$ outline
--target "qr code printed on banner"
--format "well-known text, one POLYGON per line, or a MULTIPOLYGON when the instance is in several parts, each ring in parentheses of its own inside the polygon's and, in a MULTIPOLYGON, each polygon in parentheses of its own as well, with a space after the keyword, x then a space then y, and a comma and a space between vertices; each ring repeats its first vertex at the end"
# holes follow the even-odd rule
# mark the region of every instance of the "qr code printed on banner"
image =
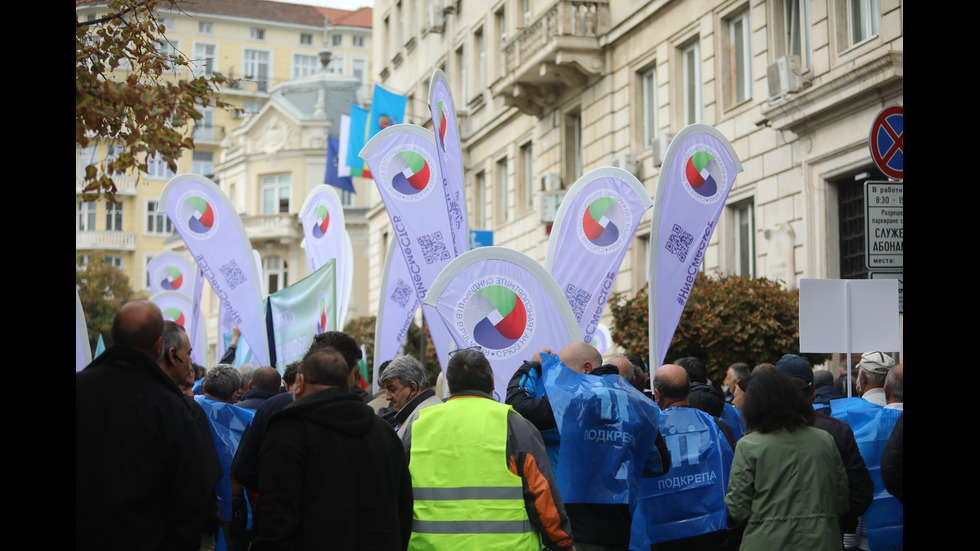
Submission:
POLYGON ((412 288, 401 279, 399 279, 393 292, 390 299, 398 304, 400 308, 405 309, 412 295, 412 288))
POLYGON ((431 264, 442 261, 451 260, 452 256, 446 246, 441 232, 434 232, 434 233, 418 236, 417 241, 421 249, 422 255, 427 264, 431 264))
POLYGON ((247 278, 238 265, 236 261, 233 258, 231 261, 221 266, 219 270, 229 286, 230 290, 235 289, 240 283, 245 283, 247 278))
POLYGON ((571 306, 577 320, 581 321, 585 309, 592 295, 586 291, 571 284, 568 284, 565 289, 565 294, 571 306))
POLYGON ((693 242, 693 236, 678 225, 674 224, 671 232, 665 245, 666 250, 675 256, 683 263, 693 242))

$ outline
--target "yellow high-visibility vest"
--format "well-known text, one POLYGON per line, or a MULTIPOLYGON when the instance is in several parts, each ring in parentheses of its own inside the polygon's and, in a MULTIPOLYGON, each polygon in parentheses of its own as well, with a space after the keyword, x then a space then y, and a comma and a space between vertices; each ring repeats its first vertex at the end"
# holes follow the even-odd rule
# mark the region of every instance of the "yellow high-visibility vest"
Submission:
POLYGON ((505 549, 512 551, 543 548, 542 540, 530 522, 525 508, 522 479, 509 470, 506 454, 507 416, 512 407, 482 397, 458 396, 445 403, 424 409, 412 426, 410 461, 414 501, 413 529, 409 549, 505 549))

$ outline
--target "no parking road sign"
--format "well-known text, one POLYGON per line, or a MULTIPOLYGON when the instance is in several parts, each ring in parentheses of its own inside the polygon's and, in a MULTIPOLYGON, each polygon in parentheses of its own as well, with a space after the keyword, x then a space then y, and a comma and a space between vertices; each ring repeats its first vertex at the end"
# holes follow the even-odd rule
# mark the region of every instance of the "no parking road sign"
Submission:
POLYGON ((903 180, 903 106, 890 106, 881 110, 876 116, 872 125, 869 140, 872 157, 875 163, 886 176, 894 179, 903 180))

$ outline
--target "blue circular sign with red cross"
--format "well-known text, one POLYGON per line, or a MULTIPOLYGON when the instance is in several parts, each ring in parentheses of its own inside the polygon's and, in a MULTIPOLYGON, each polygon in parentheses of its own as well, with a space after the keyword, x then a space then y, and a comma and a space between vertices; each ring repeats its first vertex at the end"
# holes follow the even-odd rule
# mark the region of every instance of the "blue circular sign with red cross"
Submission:
POLYGON ((901 180, 903 179, 903 106, 890 106, 881 110, 874 119, 869 138, 871 152, 874 162, 885 175, 891 178, 901 180))

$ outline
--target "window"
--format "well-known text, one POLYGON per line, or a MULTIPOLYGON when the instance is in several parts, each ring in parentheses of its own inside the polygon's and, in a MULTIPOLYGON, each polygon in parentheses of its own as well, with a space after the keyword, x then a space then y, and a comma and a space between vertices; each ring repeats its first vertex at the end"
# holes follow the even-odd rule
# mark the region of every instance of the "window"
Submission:
POLYGON ((157 152, 152 156, 148 156, 147 161, 147 173, 150 178, 159 179, 168 179, 173 178, 174 174, 167 164, 162 158, 159 152, 157 152))
POLYGON ((351 75, 363 86, 365 82, 366 65, 367 61, 365 57, 360 55, 353 55, 351 61, 351 75))
POLYGON ((656 68, 652 68, 641 74, 641 87, 643 111, 643 141, 644 145, 650 145, 657 134, 658 124, 658 109, 657 88, 658 84, 656 68))
POLYGON ((107 255, 103 258, 105 258, 105 262, 109 265, 121 270, 122 268, 122 264, 123 260, 121 256, 111 255, 107 255))
POLYGON ((84 176, 88 165, 97 163, 97 145, 92 145, 87 147, 78 149, 78 159, 77 174, 80 176, 84 176))
POLYGON ((300 33, 300 44, 305 45, 312 45, 313 37, 313 35, 308 33, 300 33))
POLYGON ((270 294, 278 291, 288 286, 288 267, 286 261, 279 257, 273 256, 263 259, 263 271, 266 275, 267 280, 266 293, 270 294))
POLYGON ((725 87, 729 105, 737 104, 752 97, 751 52, 751 28, 748 8, 742 12, 726 20, 727 28, 727 41, 725 62, 726 74, 725 87))
POLYGON ((149 289, 151 286, 149 264, 151 262, 154 255, 150 254, 144 254, 143 270, 144 276, 144 289, 149 289))
POLYGON ((461 44, 456 51, 456 82, 453 88, 459 90, 460 98, 467 98, 463 101, 468 101, 469 97, 468 95, 467 76, 465 52, 465 47, 461 44))
POLYGON ((701 99, 701 75, 699 42, 695 42, 683 48, 681 55, 682 59, 682 92, 683 100, 682 104, 683 112, 682 122, 685 126, 702 120, 701 99))
POLYGON ((196 43, 194 45, 193 58, 191 66, 194 77, 201 77, 199 76, 211 77, 215 69, 214 65, 216 57, 216 44, 196 43))
POLYGON ((244 49, 244 78, 250 80, 256 81, 258 91, 262 92, 266 92, 269 86, 270 68, 269 60, 271 55, 267 51, 244 49))
POLYGON ((349 191, 345 190, 340 190, 340 194, 341 204, 342 207, 354 207, 354 194, 349 191))
POLYGON ((146 234, 169 235, 173 233, 172 225, 168 216, 161 210, 159 201, 155 200, 147 200, 146 205, 146 234))
POLYGON ((297 53, 293 55, 292 78, 298 78, 314 74, 316 74, 319 63, 318 56, 310 54, 299 54, 297 53))
POLYGON ((362 49, 365 45, 365 37, 363 36, 356 36, 356 35, 352 37, 352 42, 354 47, 362 47, 362 49))
POLYGON ((531 19, 531 11, 530 0, 522 0, 523 23, 525 27, 529 26, 531 19))
POLYGON ((346 60, 344 54, 337 53, 333 53, 331 59, 327 68, 327 72, 333 74, 345 74, 346 66, 346 60))
POLYGON ((509 215, 508 209, 509 193, 508 163, 506 157, 498 160, 496 164, 496 171, 499 205, 498 209, 499 219, 498 224, 508 221, 509 215))
POLYGON ((802 70, 808 70, 811 63, 810 30, 810 0, 782 0, 782 4, 776 3, 777 9, 781 8, 782 13, 777 15, 776 24, 782 23, 781 38, 776 45, 777 49, 781 48, 778 55, 797 56, 800 60, 802 70))
POLYGON ((737 203, 731 207, 734 217, 734 261, 733 272, 737 275, 750 278, 755 277, 755 250, 754 201, 751 199, 737 203))
POLYGON ((96 206, 95 202, 78 201, 77 204, 78 231, 95 231, 96 211, 96 206))
POLYGON ((503 7, 495 13, 496 28, 497 34, 501 43, 505 42, 507 37, 507 30, 506 13, 503 7))
POLYGON ((852 46, 868 39, 878 34, 878 0, 847 0, 847 27, 849 35, 849 46, 852 46))
POLYGON ((290 212, 291 174, 280 174, 278 175, 268 175, 262 177, 262 214, 269 214, 286 213, 290 212))
POLYGON ((209 177, 214 174, 214 162, 213 164, 214 153, 209 151, 193 151, 192 170, 193 173, 209 177))
POLYGON ((483 29, 481 26, 474 34, 475 63, 477 66, 477 87, 476 94, 482 93, 486 86, 486 47, 484 37, 483 29))
POLYGON ((265 28, 252 27, 250 30, 250 38, 254 40, 265 40, 265 28))
POLYGON ((199 21, 198 26, 198 32, 201 34, 207 34, 209 35, 213 33, 213 22, 199 21))
POLYGON ((193 135, 195 139, 212 141, 218 139, 215 132, 216 128, 214 124, 214 108, 210 106, 201 108, 200 105, 197 109, 202 118, 196 121, 193 135))
POLYGON ((520 186, 522 198, 522 206, 525 211, 532 209, 535 190, 533 183, 533 156, 532 143, 528 142, 520 147, 520 170, 520 186))
MULTIPOLYGON (((120 155, 124 149, 122 146, 114 145, 108 145, 106 149, 106 167, 108 170, 108 164, 117 161, 120 155)), ((118 170, 115 172, 119 172, 118 170)))
POLYGON ((565 114, 564 145, 564 165, 565 173, 562 180, 570 186, 581 177, 583 168, 582 161, 582 132, 581 115, 577 110, 565 114))
POLYGON ((334 34, 331 38, 331 42, 332 46, 341 46, 342 44, 342 35, 340 34, 334 34))
POLYGON ((106 210, 105 214, 106 228, 107 231, 123 231, 123 216, 124 204, 120 202, 118 203, 107 201, 105 206, 106 210))
POLYGON ((481 229, 486 228, 486 177, 483 171, 476 174, 475 181, 474 204, 473 202, 472 216, 475 227, 481 229))

